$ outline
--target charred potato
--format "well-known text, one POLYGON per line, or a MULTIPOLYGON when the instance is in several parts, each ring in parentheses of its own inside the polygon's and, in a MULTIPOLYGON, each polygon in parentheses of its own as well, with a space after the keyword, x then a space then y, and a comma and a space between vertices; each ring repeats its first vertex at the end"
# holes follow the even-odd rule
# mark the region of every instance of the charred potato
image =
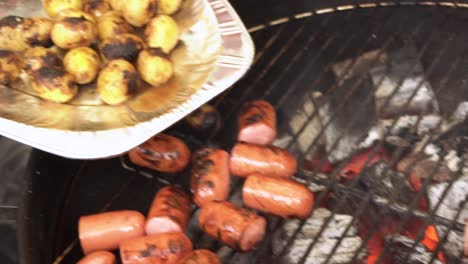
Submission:
POLYGON ((100 64, 100 60, 98 54, 92 49, 88 47, 79 47, 69 51, 64 58, 64 66, 67 72, 71 73, 74 77, 75 81, 79 84, 86 84, 92 82, 96 77, 99 71, 100 64))
POLYGON ((170 16, 162 15, 158 15, 151 20, 148 24, 146 29, 144 33, 145 39, 149 47, 154 48, 160 48, 163 52, 168 53, 175 47, 179 39, 179 29, 177 23, 170 16))
POLYGON ((52 29, 51 37, 54 43, 59 47, 65 49, 70 49, 82 46, 88 46, 96 39, 97 33, 95 22, 91 15, 80 10, 74 9, 68 9, 61 12, 57 17, 57 19, 52 29))
POLYGON ((126 20, 132 25, 136 27, 141 27, 148 23, 152 17, 156 14, 157 9, 157 5, 155 0, 125 0, 123 6, 122 13, 126 20))
POLYGON ((24 68, 27 73, 32 76, 36 75, 37 71, 41 68, 46 67, 61 67, 62 63, 61 59, 55 53, 48 49, 43 47, 35 47, 26 51, 24 55, 24 68))
POLYGON ((0 84, 3 85, 7 85, 16 80, 19 76, 21 72, 22 64, 22 62, 20 58, 15 52, 11 51, 4 50, 0 50, 0 84))
POLYGON ((139 53, 137 64, 138 71, 142 79, 153 86, 157 86, 167 82, 173 74, 173 69, 172 62, 167 58, 165 54, 158 49, 146 49, 139 53))
POLYGON ((82 1, 80 0, 43 0, 43 6, 46 12, 51 18, 55 18, 57 14, 61 12, 63 10, 71 8, 78 9, 82 9, 82 1))
POLYGON ((36 47, 34 46, 50 47, 52 44, 51 37, 51 33, 53 25, 52 21, 46 18, 40 17, 30 17, 32 18, 27 18, 23 20, 22 27, 22 37, 24 42, 27 47, 36 47))
POLYGON ((8 16, 0 19, 0 49, 3 49, 15 51, 23 51, 25 48, 23 41, 22 34, 21 26, 24 20, 24 18, 17 16, 8 16))
POLYGON ((99 18, 97 23, 97 27, 98 33, 100 40, 104 40, 108 38, 114 37, 122 34, 131 32, 131 27, 125 19, 117 12, 112 11, 106 13, 99 18))
POLYGON ((102 100, 106 103, 112 105, 116 105, 128 100, 129 96, 134 93, 137 88, 138 84, 138 74, 133 66, 129 62, 120 59, 111 61, 100 73, 98 77, 97 86, 102 100))
POLYGON ((144 42, 140 38, 135 35, 129 34, 129 33, 116 36, 112 38, 108 38, 100 43, 100 51, 102 56, 105 61, 109 61, 119 59, 123 59, 132 62, 137 58, 138 54, 144 47, 144 42))
POLYGON ((160 14, 167 15, 171 15, 177 12, 181 6, 182 0, 157 0, 158 9, 158 13, 160 14))
POLYGON ((110 3, 106 0, 82 0, 83 2, 83 11, 87 12, 95 17, 100 17, 106 13, 112 10, 110 3))
POLYGON ((45 66, 47 67, 40 68, 37 73, 32 80, 32 87, 38 94, 42 98, 49 101, 60 103, 64 103, 69 101, 77 94, 78 88, 74 81, 73 76, 69 73, 67 73, 64 69, 57 67, 49 67, 45 66))

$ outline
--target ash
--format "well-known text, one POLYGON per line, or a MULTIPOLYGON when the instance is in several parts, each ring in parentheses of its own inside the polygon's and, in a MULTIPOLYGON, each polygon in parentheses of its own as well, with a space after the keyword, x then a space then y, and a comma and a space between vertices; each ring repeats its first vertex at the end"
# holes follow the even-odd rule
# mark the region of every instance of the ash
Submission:
MULTIPOLYGON (((318 240, 307 256, 305 256, 305 263, 311 264, 324 263, 350 263, 357 253, 356 261, 362 260, 366 255, 365 249, 358 251, 362 243, 361 239, 358 235, 358 231, 353 220, 353 216, 338 214, 333 215, 330 211, 324 208, 318 208, 313 213, 310 218, 306 220, 301 230, 292 242, 286 255, 281 258, 276 260, 276 263, 298 263, 306 253, 307 249, 316 238, 318 240), (320 235, 318 234, 329 217, 333 217, 320 235), (343 237, 330 259, 326 262, 333 249, 342 236, 343 237), (347 226, 351 226, 350 227, 346 233, 347 226)), ((275 255, 279 255, 284 247, 287 246, 288 241, 294 234, 301 222, 296 220, 290 220, 282 226, 281 230, 276 234, 273 240, 273 251, 275 255)))
POLYGON ((444 264, 439 259, 435 259, 431 262, 433 253, 420 243, 401 235, 394 235, 386 237, 385 242, 385 246, 390 249, 391 257, 390 255, 391 263, 397 264, 425 264, 429 263, 438 264, 444 264))

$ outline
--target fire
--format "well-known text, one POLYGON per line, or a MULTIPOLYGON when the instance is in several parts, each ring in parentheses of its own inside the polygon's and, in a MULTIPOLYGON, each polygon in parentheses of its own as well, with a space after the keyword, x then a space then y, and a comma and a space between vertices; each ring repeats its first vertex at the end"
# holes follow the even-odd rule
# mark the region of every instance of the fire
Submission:
MULTIPOLYGON (((436 248, 440 240, 439 239, 436 228, 432 225, 430 225, 426 228, 425 232, 425 236, 421 243, 425 245, 429 250, 434 251, 436 248)), ((447 263, 443 254, 440 250, 437 255, 438 259, 445 263, 447 263)))

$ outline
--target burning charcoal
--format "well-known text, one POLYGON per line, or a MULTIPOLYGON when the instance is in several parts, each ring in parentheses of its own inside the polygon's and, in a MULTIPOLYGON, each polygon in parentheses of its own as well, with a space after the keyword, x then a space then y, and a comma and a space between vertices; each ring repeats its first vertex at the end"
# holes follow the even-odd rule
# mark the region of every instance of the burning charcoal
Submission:
MULTIPOLYGON (((305 258, 305 263, 309 264, 324 263, 334 247, 339 240, 344 237, 327 263, 350 263, 362 243, 361 239, 358 235, 357 229, 352 222, 353 218, 350 216, 337 214, 333 215, 328 209, 320 208, 315 210, 310 218, 306 220, 302 229, 297 235, 290 246, 285 256, 281 260, 276 259, 276 263, 298 263, 303 256, 310 245, 316 239, 326 220, 332 216, 332 220, 328 224, 323 231, 314 246, 305 258), (346 228, 351 225, 346 233, 346 228)), ((276 233, 273 242, 273 253, 278 256, 281 252, 300 225, 300 221, 294 220, 290 220, 282 226, 280 231, 276 233)), ((362 250, 358 254, 357 261, 362 260, 366 255, 366 251, 362 250)))
MULTIPOLYGON (((361 76, 367 74, 371 68, 382 67, 387 64, 387 54, 380 50, 373 50, 375 51, 370 51, 354 59, 348 59, 342 62, 338 63, 333 66, 333 71, 336 75, 337 79, 342 80, 348 79, 352 77, 361 76)), ((338 84, 343 85, 343 81, 338 84)))
MULTIPOLYGON (((436 227, 437 233, 439 237, 442 237, 446 235, 447 231, 449 232, 447 239, 443 245, 442 244, 443 251, 445 255, 449 261, 451 260, 456 261, 462 253, 464 244, 463 237, 463 233, 455 230, 450 230, 446 227, 445 226, 437 225, 436 227)), ((454 263, 452 262, 447 262, 450 263, 454 263)))
POLYGON ((439 107, 430 84, 424 79, 422 66, 416 55, 415 49, 409 46, 388 55, 389 61, 387 69, 380 67, 373 69, 370 73, 374 86, 377 86, 374 94, 376 105, 377 116, 381 119, 386 119, 393 118, 405 115, 423 115, 439 112, 439 107), (414 92, 415 94, 409 103, 407 103, 414 92))
POLYGON ((465 120, 468 116, 468 102, 461 102, 457 107, 453 114, 452 113, 451 121, 456 122, 461 122, 465 120))
POLYGON ((385 242, 385 247, 389 249, 390 255, 391 263, 396 264, 425 264, 429 263, 438 264, 442 264, 444 263, 437 259, 435 259, 431 262, 432 258, 432 252, 419 242, 414 246, 415 241, 404 236, 400 235, 394 235, 386 237, 385 242))

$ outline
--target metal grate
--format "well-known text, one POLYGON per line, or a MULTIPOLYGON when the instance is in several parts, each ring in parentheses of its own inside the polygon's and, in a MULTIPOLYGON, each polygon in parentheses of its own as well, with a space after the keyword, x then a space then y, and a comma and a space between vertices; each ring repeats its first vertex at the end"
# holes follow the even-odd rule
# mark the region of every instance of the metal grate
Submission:
MULTIPOLYGON (((417 47, 415 55, 417 60, 423 63, 425 77, 403 106, 407 107, 417 95, 425 80, 429 81, 440 101, 442 115, 452 113, 457 102, 468 99, 461 97, 467 85, 462 71, 466 71, 468 60, 467 35, 463 33, 468 14, 461 4, 423 2, 423 5, 388 4, 352 5, 301 14, 256 27, 252 34, 257 47, 257 54, 251 71, 233 88, 212 102, 221 112, 224 126, 218 132, 203 138, 196 138, 174 127, 171 132, 187 141, 193 149, 212 143, 229 150, 235 142, 236 132, 234 119, 242 102, 255 99, 264 99, 272 103, 278 109, 280 134, 289 134, 291 139, 285 148, 291 149, 306 132, 308 124, 321 114, 316 108, 311 114, 300 102, 309 99, 314 106, 321 104, 308 93, 315 90, 323 93, 324 98, 337 92, 343 92, 342 101, 334 106, 334 115, 321 124, 322 128, 304 150, 299 152, 298 160, 303 165, 306 159, 324 139, 327 130, 339 115, 347 112, 347 104, 364 86, 365 76, 357 76, 344 92, 339 86, 357 63, 357 57, 371 50, 378 50, 374 60, 370 62, 370 67, 377 65, 386 51, 398 49, 411 44, 417 47), (288 131, 288 119, 294 111, 305 113, 306 118, 295 132, 288 131), (332 77, 332 68, 336 63, 351 58, 351 62, 336 79, 332 77)), ((298 263, 306 263, 308 254, 321 242, 317 239, 325 230, 335 215, 346 207, 351 198, 358 204, 346 231, 357 224, 373 205, 390 214, 399 216, 395 233, 403 233, 408 222, 416 218, 422 222, 409 252, 413 251, 424 237, 424 232, 429 225, 441 226, 463 233, 464 223, 457 221, 461 209, 452 220, 435 214, 444 198, 450 191, 455 181, 461 177, 463 166, 451 178, 434 210, 418 210, 418 201, 425 196, 437 170, 442 166, 442 160, 438 161, 410 203, 404 203, 366 191, 359 187, 363 172, 344 184, 336 180, 339 173, 354 155, 350 155, 325 177, 321 170, 327 163, 327 156, 339 146, 339 142, 353 129, 351 125, 368 116, 362 107, 352 114, 337 138, 324 153, 313 171, 302 170, 295 176, 299 180, 323 186, 322 190, 316 193, 315 210, 325 202, 330 192, 341 194, 333 208, 329 208, 332 213, 326 220, 315 238, 307 247, 298 263)), ((169 184, 177 184, 187 187, 189 174, 163 175, 140 168, 133 167, 125 157, 121 157, 121 163, 126 170, 116 193, 102 210, 127 207, 135 194, 146 196, 142 200, 152 199, 155 186, 160 187, 169 184), (135 182, 152 183, 144 190, 138 189, 142 185, 135 182)), ((269 217, 269 230, 262 245, 253 252, 247 253, 249 257, 229 249, 207 237, 198 229, 189 230, 195 247, 208 247, 223 257, 223 263, 266 263, 285 256, 292 250, 293 242, 303 227, 302 223, 276 256, 272 257, 271 242, 286 221, 269 217)), ((387 131, 379 141, 373 145, 364 164, 369 165, 380 149, 385 146, 389 131, 397 126, 400 117, 393 119, 387 131)), ((354 252, 351 263, 360 263, 359 253, 367 250, 367 245, 373 234, 379 230, 378 223, 372 222, 358 250, 354 252)), ((71 239, 59 237, 57 263, 67 263, 71 251, 78 251, 76 241, 67 247, 60 245, 60 241, 67 241, 71 239)), ((430 263, 435 262, 449 236, 447 232, 439 237, 440 241, 431 253, 430 263)), ((231 186, 230 200, 239 195, 243 181, 235 177, 231 186)), ((91 169, 83 169, 76 175, 70 191, 72 196, 74 188, 91 169)), ((428 134, 425 145, 433 141, 444 127, 440 121, 432 134, 428 134)), ((361 98, 363 104, 371 102, 376 87, 384 81, 382 77, 367 95, 361 98)), ((343 235, 337 241, 324 263, 329 263, 344 239, 343 235)), ((402 151, 396 150, 388 162, 391 168, 401 159, 402 151)), ((385 246, 375 263, 384 263, 391 250, 385 246)), ((402 77, 397 83, 398 87, 384 102, 384 108, 397 93, 405 81, 402 77)), ((384 169, 382 179, 390 177, 389 169, 384 169)), ((417 118, 413 128, 417 127, 422 121, 422 115, 417 118)), ((70 227, 74 224, 71 217, 64 220, 70 227)), ((462 255, 450 260, 461 263, 462 255)), ((459 208, 463 208, 467 200, 465 196, 459 208)), ((410 141, 412 136, 408 134, 401 137, 410 141)), ((65 210, 72 205, 65 202, 65 210)), ((417 162, 413 162, 408 168, 413 168, 417 162)), ((409 260, 409 253, 402 257, 409 260)), ((416 63, 409 68, 418 67, 416 63)), ((113 162, 111 167, 119 163, 113 162)))

